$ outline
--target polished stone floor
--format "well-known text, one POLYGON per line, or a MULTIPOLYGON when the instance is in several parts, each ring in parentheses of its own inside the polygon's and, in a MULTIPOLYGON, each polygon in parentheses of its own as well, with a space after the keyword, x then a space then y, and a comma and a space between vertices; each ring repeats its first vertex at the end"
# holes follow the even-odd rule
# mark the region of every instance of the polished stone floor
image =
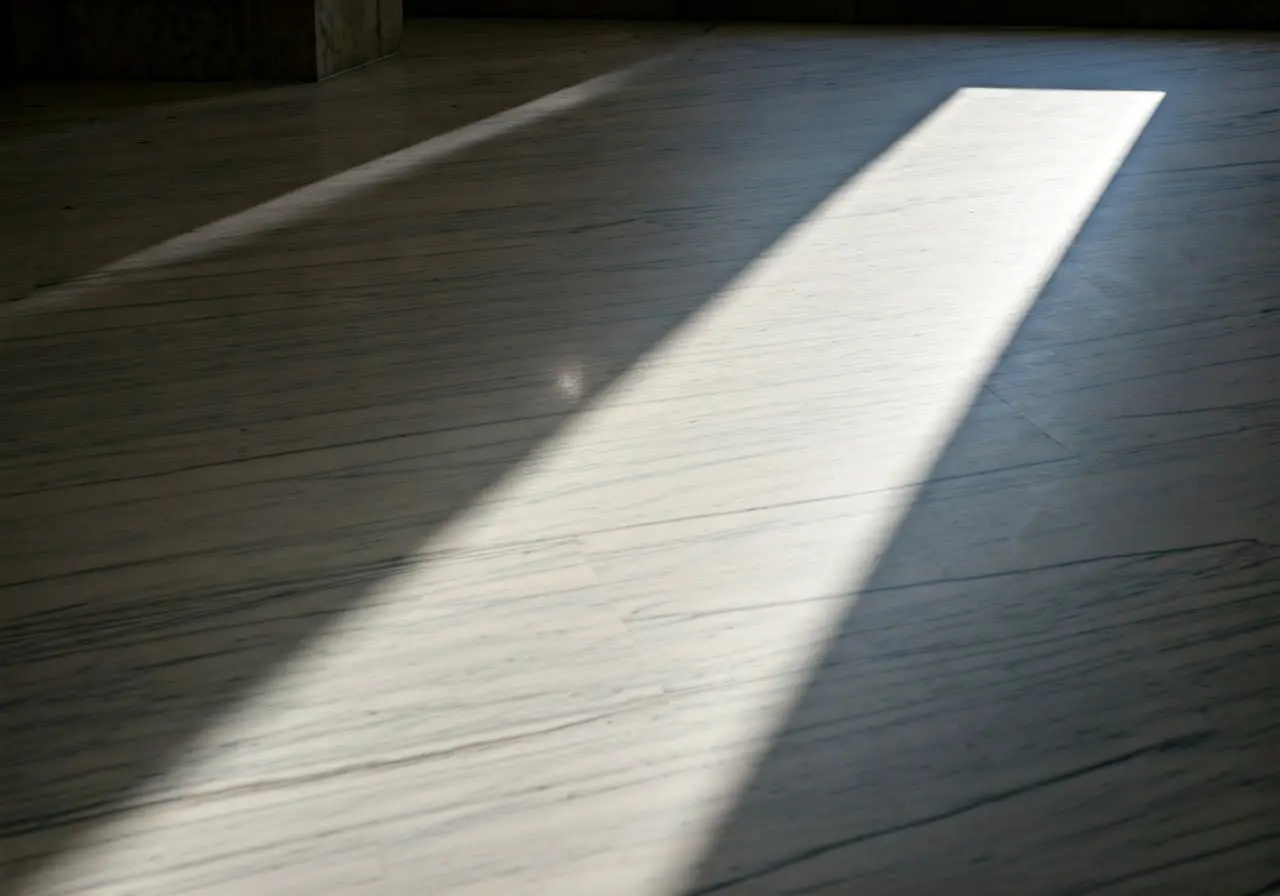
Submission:
POLYGON ((988 893, 1260 896, 1280 892, 1280 61, 1271 38, 452 22, 414 25, 402 57, 317 85, 189 93, 10 89, 0 146, 0 894, 410 894, 614 896, 988 893))

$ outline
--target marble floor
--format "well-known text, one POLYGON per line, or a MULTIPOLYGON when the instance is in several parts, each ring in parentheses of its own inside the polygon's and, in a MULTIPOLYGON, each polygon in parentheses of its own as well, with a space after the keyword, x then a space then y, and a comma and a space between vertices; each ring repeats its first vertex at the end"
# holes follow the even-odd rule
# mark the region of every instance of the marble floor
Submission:
POLYGON ((0 131, 0 894, 411 894, 609 896, 988 893, 1264 896, 1280 888, 1280 54, 1266 37, 415 22, 402 57, 317 85, 163 95, 119 92, 59 115, 57 89, 0 131))

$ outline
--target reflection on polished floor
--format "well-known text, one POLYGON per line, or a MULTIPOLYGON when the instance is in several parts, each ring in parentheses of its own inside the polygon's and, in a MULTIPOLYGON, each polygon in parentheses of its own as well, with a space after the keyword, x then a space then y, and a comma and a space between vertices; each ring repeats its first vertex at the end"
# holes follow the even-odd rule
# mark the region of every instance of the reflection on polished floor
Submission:
POLYGON ((229 91, 15 126, 0 143, 0 714, 0 894, 617 894, 1261 894, 1280 892, 1280 294, 1280 57, 1266 38, 487 23, 411 28, 403 57, 315 86, 229 91))

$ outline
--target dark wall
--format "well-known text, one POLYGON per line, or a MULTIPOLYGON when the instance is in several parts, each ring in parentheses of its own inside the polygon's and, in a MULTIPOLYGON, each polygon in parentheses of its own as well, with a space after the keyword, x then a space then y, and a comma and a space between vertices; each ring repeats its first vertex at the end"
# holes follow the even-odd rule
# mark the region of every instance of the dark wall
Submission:
POLYGON ((95 0, 12 0, 16 69, 24 75, 37 77, 62 76, 115 78, 167 78, 226 79, 250 76, 248 41, 248 0, 132 0, 126 3, 95 0))
POLYGON ((1058 25, 1073 26, 1191 28, 1280 28, 1280 0, 1056 0, 405 0, 406 15, 478 16, 482 15, 611 17, 624 18, 672 17, 712 20, 724 18, 892 24, 1058 25))
POLYGON ((9 33, 0 32, 0 64, 7 51, 9 69, 24 77, 63 77, 99 79, 210 80, 309 80, 334 74, 398 51, 402 22, 401 0, 0 0, 0 21, 9 33))
POLYGON ((9 80, 15 72, 16 64, 14 57, 15 47, 13 36, 13 11, 12 0, 0 0, 0 80, 9 80))
POLYGON ((246 41, 246 56, 249 61, 248 76, 258 78, 282 78, 308 80, 318 77, 316 38, 315 0, 235 0, 243 6, 247 22, 246 41))

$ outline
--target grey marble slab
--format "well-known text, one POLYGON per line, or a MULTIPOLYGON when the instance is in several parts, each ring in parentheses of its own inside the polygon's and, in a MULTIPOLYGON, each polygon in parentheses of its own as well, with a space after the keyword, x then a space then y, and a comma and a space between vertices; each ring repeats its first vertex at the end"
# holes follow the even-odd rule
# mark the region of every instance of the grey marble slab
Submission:
POLYGON ((795 29, 410 23, 402 57, 331 82, 160 107, 0 144, 6 204, 0 235, 9 309, 0 326, 0 894, 390 894, 684 896, 700 893, 1266 894, 1280 876, 1275 752, 1278 444, 1274 86, 1280 67, 1263 39, 795 29), (269 232, 93 282, 66 306, 41 305, 33 283, 62 279, 657 52, 664 57, 612 92, 371 186, 269 232), (87 211, 76 220, 45 206, 51 199, 87 211))

